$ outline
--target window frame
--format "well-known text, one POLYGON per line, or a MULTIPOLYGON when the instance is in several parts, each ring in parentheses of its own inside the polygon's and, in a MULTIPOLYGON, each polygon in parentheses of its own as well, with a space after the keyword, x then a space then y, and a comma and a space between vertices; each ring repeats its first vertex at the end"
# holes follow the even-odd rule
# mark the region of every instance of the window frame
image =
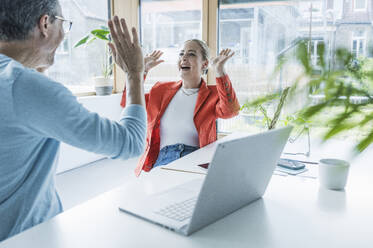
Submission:
POLYGON ((361 56, 366 56, 366 37, 362 36, 364 37, 352 37, 351 42, 351 53, 353 53, 358 59, 361 56), (362 51, 360 51, 360 41, 363 44, 362 51), (354 43, 356 40, 356 51, 354 51, 354 47, 353 49, 354 43))
POLYGON ((365 6, 362 8, 357 8, 356 4, 358 0, 353 0, 353 10, 356 11, 365 11, 367 10, 368 2, 367 0, 364 0, 365 6))

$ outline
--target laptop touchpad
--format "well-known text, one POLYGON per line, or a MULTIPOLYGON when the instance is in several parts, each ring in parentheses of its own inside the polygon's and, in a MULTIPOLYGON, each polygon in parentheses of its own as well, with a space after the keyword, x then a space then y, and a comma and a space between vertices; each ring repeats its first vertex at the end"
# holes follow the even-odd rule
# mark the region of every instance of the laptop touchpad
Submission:
POLYGON ((204 179, 194 179, 178 186, 176 187, 188 190, 195 192, 199 192, 202 186, 204 179))
POLYGON ((154 198, 160 199, 164 197, 167 198, 172 198, 176 200, 177 201, 179 197, 184 198, 186 194, 189 195, 195 195, 197 196, 202 186, 203 180, 204 179, 196 179, 187 182, 183 184, 178 185, 170 189, 153 195, 154 198))

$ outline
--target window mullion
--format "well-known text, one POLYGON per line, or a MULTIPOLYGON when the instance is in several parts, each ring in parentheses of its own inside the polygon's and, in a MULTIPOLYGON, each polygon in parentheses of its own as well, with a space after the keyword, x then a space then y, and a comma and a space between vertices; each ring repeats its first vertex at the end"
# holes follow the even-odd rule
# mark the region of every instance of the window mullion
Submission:
MULTIPOLYGON (((216 56, 217 55, 217 51, 218 41, 217 43, 218 35, 218 0, 203 0, 203 22, 207 22, 208 23, 203 23, 203 30, 202 28, 203 33, 202 37, 207 43, 210 49, 210 57, 212 58, 216 56)), ((215 84, 215 73, 214 71, 210 69, 208 72, 207 79, 208 84, 212 85, 215 84)), ((211 68, 211 64, 210 63, 210 68, 211 68)))
MULTIPOLYGON (((127 22, 128 27, 135 27, 137 30, 139 35, 139 0, 125 0, 127 1, 119 0, 112 0, 112 13, 113 15, 117 15, 126 19, 126 24, 127 22)), ((122 92, 124 88, 125 76, 124 72, 119 68, 115 65, 114 68, 114 89, 115 93, 122 92)))

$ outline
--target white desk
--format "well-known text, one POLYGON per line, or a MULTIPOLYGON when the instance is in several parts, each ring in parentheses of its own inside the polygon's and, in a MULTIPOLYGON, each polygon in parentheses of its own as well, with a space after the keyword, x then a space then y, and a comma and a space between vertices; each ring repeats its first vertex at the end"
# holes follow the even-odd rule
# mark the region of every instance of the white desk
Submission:
POLYGON ((133 199, 140 195, 153 193, 184 182, 193 178, 204 177, 203 175, 173 172, 159 169, 155 169, 152 173, 143 173, 140 179, 134 179, 119 189, 114 190, 67 211, 47 222, 30 229, 1 243, 0 248, 29 247, 46 248, 91 247, 114 247, 215 247, 303 247, 346 247, 373 248, 373 164, 368 164, 369 159, 360 159, 351 167, 348 183, 345 192, 333 191, 320 189, 317 180, 288 176, 273 176, 266 193, 263 198, 210 225, 188 237, 185 237, 119 211, 118 202, 120 198, 133 199))

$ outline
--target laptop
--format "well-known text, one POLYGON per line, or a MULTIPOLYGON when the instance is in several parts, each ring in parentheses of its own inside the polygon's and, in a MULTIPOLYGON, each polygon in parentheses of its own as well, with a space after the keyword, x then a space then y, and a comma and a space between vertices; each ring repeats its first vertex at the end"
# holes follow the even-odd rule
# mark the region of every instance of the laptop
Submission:
POLYGON ((247 205, 263 196, 281 154, 290 134, 292 127, 286 127, 257 134, 228 140, 217 144, 206 174, 204 179, 195 179, 167 190, 137 201, 122 200, 118 209, 125 212, 156 224, 175 232, 187 236, 200 229, 247 205))

